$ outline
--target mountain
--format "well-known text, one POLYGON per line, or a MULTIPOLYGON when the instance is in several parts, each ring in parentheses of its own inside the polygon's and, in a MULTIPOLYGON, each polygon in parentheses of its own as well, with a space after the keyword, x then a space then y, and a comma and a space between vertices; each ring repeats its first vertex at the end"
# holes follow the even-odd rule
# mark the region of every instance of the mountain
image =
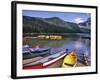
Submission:
POLYGON ((60 26, 61 27, 67 28, 68 29, 73 31, 77 30, 75 31, 79 30, 78 25, 75 23, 67 22, 57 17, 53 17, 51 18, 47 18, 46 21, 51 24, 60 26), (74 28, 74 29, 73 30, 73 28, 74 28))
POLYGON ((57 17, 45 18, 35 17, 23 16, 23 33, 76 33, 77 31, 77 33, 81 32, 85 32, 87 31, 82 31, 80 27, 79 29, 79 26, 75 23, 65 21, 57 17))
POLYGON ((81 23, 79 23, 79 26, 83 26, 85 28, 89 28, 91 25, 91 20, 90 16, 87 20, 81 23))

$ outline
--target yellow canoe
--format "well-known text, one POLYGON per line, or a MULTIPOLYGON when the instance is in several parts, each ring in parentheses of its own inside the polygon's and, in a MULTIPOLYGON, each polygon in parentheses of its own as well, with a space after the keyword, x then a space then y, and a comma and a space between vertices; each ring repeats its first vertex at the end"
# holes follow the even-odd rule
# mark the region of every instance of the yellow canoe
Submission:
POLYGON ((77 62, 77 53, 74 49, 72 52, 65 56, 63 61, 62 68, 73 67, 74 67, 77 62))

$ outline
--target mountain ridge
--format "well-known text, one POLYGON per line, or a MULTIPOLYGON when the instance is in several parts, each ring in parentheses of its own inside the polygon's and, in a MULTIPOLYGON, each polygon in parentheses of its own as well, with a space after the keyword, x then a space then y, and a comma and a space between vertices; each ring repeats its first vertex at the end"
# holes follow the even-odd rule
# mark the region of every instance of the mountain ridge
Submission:
POLYGON ((72 33, 77 32, 75 33, 79 32, 77 33, 81 32, 82 32, 82 31, 76 23, 68 22, 61 19, 57 17, 45 18, 37 17, 23 16, 23 32, 26 33, 72 33))

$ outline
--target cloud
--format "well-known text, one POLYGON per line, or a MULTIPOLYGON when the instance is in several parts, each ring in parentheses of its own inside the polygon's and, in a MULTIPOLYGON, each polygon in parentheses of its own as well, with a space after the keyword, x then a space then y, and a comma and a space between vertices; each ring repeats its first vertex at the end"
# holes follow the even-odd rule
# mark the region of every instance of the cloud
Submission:
POLYGON ((77 23, 85 22, 84 21, 83 19, 78 17, 79 18, 77 18, 73 20, 77 23))

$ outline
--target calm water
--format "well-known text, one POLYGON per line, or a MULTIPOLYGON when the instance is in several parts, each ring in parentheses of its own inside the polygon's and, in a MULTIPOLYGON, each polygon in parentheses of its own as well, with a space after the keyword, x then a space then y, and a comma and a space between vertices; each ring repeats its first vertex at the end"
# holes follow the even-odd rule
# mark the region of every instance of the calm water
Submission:
POLYGON ((78 54, 78 56, 82 55, 83 54, 87 55, 89 58, 91 54, 89 53, 91 53, 90 50, 90 40, 88 39, 84 39, 76 37, 74 38, 68 37, 70 38, 66 38, 66 39, 65 45, 64 43, 61 47, 53 48, 52 46, 51 51, 52 55, 53 54, 63 50, 68 49, 68 52, 71 52, 72 50, 76 50, 78 54), (66 40, 68 39, 69 39, 71 40, 66 40))
POLYGON ((28 44, 35 46, 39 45, 40 46, 43 48, 50 47, 51 49, 51 54, 55 54, 60 51, 67 49, 68 49, 68 52, 71 52, 72 50, 76 50, 78 55, 79 56, 83 54, 87 55, 89 58, 91 54, 90 50, 91 52, 90 48, 91 44, 89 43, 91 42, 90 38, 84 38, 86 35, 86 37, 91 35, 85 34, 76 34, 79 36, 66 36, 68 37, 61 39, 63 40, 34 40, 36 39, 28 41, 29 43, 28 44))

